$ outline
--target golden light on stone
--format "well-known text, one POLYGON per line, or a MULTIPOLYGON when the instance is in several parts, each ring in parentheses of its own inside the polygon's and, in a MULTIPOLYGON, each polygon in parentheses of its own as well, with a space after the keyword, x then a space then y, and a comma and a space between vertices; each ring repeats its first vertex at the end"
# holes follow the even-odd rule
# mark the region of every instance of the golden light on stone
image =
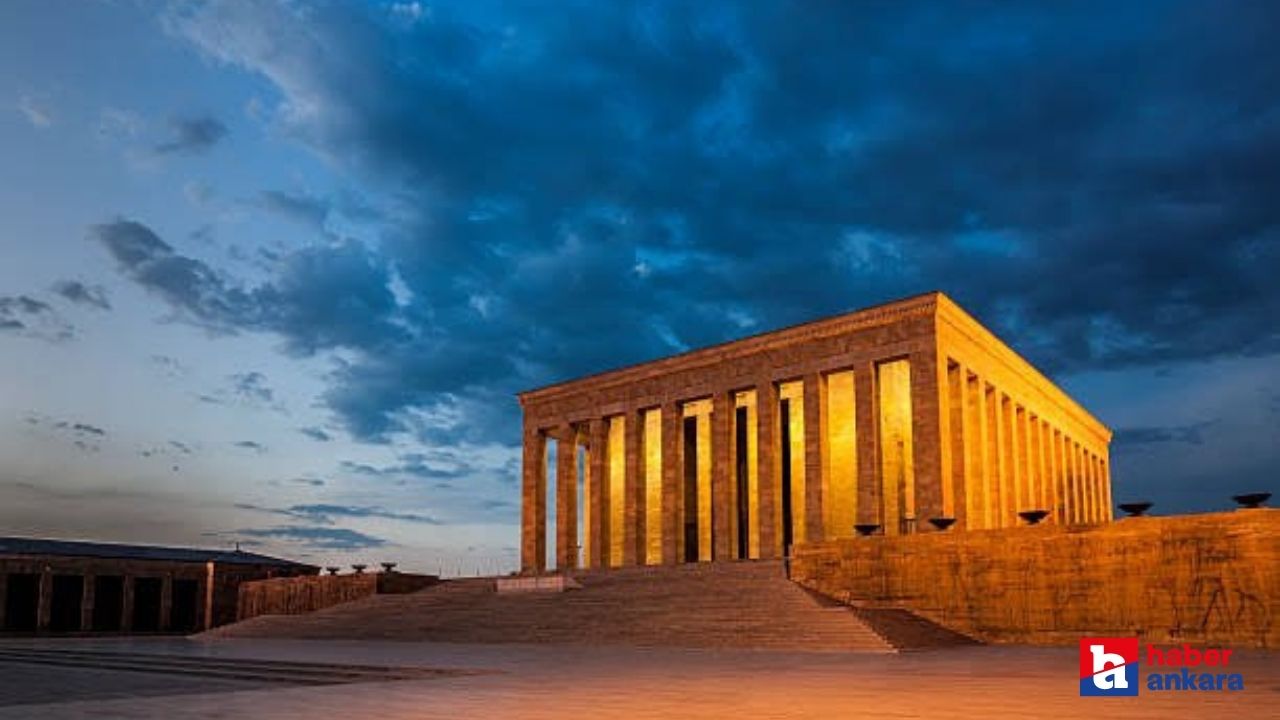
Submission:
POLYGON ((644 449, 643 468, 645 494, 645 564, 660 564, 662 560, 662 466, 663 462, 661 441, 662 427, 660 410, 655 409, 644 412, 643 445, 644 449))
POLYGON ((877 383, 879 390, 879 421, 883 502, 883 529, 886 534, 900 534, 911 529, 908 523, 915 521, 915 500, 910 363, 906 360, 894 360, 877 365, 877 383))
POLYGON ((710 561, 712 557, 712 520, 711 453, 711 418, 712 404, 710 400, 696 400, 684 404, 682 408, 684 418, 695 418, 696 427, 695 436, 696 457, 695 462, 695 477, 697 506, 696 510, 698 539, 698 561, 710 561))
POLYGON ((789 421, 788 425, 790 468, 790 501, 792 524, 792 537, 797 541, 806 537, 805 446, 804 407, 804 387, 801 381, 783 383, 779 385, 779 401, 789 401, 789 421))
POLYGON ((609 489, 609 565, 615 567, 623 565, 625 534, 625 424, 627 419, 623 416, 613 416, 608 423, 608 437, 607 470, 609 489))
POLYGON ((561 529, 554 536, 566 564, 574 563, 574 544, 581 544, 591 567, 777 557, 786 546, 851 536, 854 523, 879 523, 887 535, 937 531, 930 519, 950 518, 952 533, 1017 527, 1020 511, 1046 509, 1048 524, 1094 524, 1110 521, 1109 430, 942 293, 931 293, 876 307, 519 394, 525 418, 524 512, 522 516, 522 568, 536 572, 546 568, 547 503, 554 502, 561 529), (549 493, 551 469, 539 461, 544 447, 569 453, 554 471, 566 486, 549 493), (594 449, 584 463, 571 463, 580 444, 594 449))
POLYGON ((734 408, 745 408, 747 457, 746 461, 747 489, 747 512, 748 524, 747 537, 748 543, 747 558, 760 559, 759 506, 759 494, 757 432, 756 391, 743 391, 734 394, 734 408))
POLYGON ((853 527, 857 520, 857 441, 855 411, 856 404, 854 374, 851 370, 830 373, 826 379, 826 406, 828 415, 826 444, 828 448, 827 465, 823 474, 824 492, 825 534, 827 538, 850 536, 854 533, 853 527))

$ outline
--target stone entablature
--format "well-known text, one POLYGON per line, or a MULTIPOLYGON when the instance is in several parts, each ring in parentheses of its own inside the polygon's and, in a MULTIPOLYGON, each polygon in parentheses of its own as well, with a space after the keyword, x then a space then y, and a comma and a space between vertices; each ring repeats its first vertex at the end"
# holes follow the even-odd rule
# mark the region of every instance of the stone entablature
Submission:
POLYGON ((1042 509, 1057 523, 1089 523, 1110 520, 1109 430, 942 293, 928 294, 521 393, 524 422, 522 566, 527 573, 545 570, 549 446, 555 446, 556 567, 602 566, 781 556, 795 544, 851 535, 855 524, 876 524, 889 534, 929 531, 932 518, 953 518, 958 530, 1016 525, 1019 511, 1042 509), (584 517, 579 531, 579 492, 584 517))

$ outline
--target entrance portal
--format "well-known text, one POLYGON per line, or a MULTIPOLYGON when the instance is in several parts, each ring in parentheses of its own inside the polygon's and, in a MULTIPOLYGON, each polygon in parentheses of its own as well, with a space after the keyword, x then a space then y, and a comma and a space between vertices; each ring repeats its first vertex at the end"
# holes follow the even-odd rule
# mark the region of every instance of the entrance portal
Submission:
POLYGON ((37 628, 40 576, 36 574, 10 574, 7 578, 6 590, 4 599, 6 604, 5 625, 6 630, 25 632, 34 632, 37 628))
POLYGON ((735 411, 735 443, 736 471, 737 559, 745 559, 749 557, 750 512, 748 421, 748 407, 738 407, 735 411))
POLYGON ((135 578, 134 585, 133 630, 139 632, 160 631, 160 615, 162 588, 162 578, 135 578))
POLYGON ((792 502, 792 458, 791 425, 790 415, 791 411, 791 403, 789 399, 781 399, 780 404, 780 426, 781 472, 781 503, 782 547, 784 557, 789 557, 793 543, 792 502))
POLYGON ((95 576, 94 581, 94 596, 92 626, 93 631, 103 631, 112 632, 120 630, 123 610, 124 578, 120 576, 95 576))
POLYGON ((52 593, 50 607, 50 619, 49 630, 56 632, 73 632, 81 629, 81 614, 84 585, 84 577, 80 575, 55 575, 52 579, 52 593))
POLYGON ((698 450, 697 439, 698 421, 697 417, 685 417, 683 424, 683 480, 683 517, 684 539, 684 562, 695 562, 699 561, 698 490, 698 450))

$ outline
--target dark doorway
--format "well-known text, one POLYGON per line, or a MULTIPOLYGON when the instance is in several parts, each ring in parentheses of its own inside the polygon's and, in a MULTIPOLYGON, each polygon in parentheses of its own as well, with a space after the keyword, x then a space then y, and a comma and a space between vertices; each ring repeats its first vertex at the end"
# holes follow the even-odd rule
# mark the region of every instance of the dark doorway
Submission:
POLYGON ((740 406, 735 413, 735 441, 737 504, 737 547, 736 558, 747 559, 749 555, 749 524, 750 520, 749 507, 749 472, 748 409, 740 406))
POLYGON ((40 576, 36 574, 8 574, 4 600, 6 604, 5 623, 5 630, 25 632, 34 632, 37 628, 40 576))
POLYGON ((80 575, 55 575, 52 579, 52 588, 49 630, 56 632, 72 632, 81 630, 81 614, 84 585, 84 578, 80 575))
POLYGON ((780 404, 781 492, 782 540, 784 557, 789 557, 793 541, 791 489, 792 478, 791 471, 790 399, 783 399, 780 404))
POLYGON ((697 464, 697 417, 684 418, 683 428, 684 436, 684 481, 683 504, 684 545, 684 561, 689 562, 697 562, 699 557, 697 464))
POLYGON ((198 581, 190 579, 175 579, 172 583, 171 625, 170 629, 177 632, 189 633, 197 630, 197 613, 198 581))
POLYGON ((160 612, 162 589, 162 578, 135 578, 134 583, 132 630, 136 632, 153 632, 160 630, 160 612))
POLYGON ((92 630, 97 631, 114 632, 120 630, 123 612, 124 578, 120 576, 95 576, 94 581, 94 598, 92 618, 92 630))

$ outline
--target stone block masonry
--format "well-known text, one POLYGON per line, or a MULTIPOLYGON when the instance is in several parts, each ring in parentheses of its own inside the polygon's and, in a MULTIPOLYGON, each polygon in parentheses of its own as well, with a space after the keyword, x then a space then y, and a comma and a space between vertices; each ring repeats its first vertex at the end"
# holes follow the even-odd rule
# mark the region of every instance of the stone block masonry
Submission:
POLYGON ((1043 510, 1049 524, 1080 526, 1112 519, 1108 448, 1112 432, 943 294, 934 292, 519 394, 523 412, 522 571, 535 574, 549 570, 786 557, 797 544, 853 536, 855 525, 875 525, 886 536, 936 532, 936 525, 951 525, 949 532, 1016 527, 1023 511, 1043 510), (549 508, 554 508, 554 531, 548 527, 549 508))
POLYGON ((321 575, 269 579, 240 583, 237 607, 237 620, 241 621, 262 615, 285 615, 302 614, 380 594, 404 594, 424 589, 440 582, 437 576, 393 572, 389 573, 366 573, 338 575, 321 575))
POLYGON ((1142 642, 1280 649, 1280 509, 1259 509, 1185 516, 1128 518, 1107 525, 1091 527, 1041 526, 952 534, 842 539, 798 547, 791 576, 805 586, 845 602, 903 608, 981 640, 1000 643, 1076 644, 1082 636, 1138 636, 1142 642))

